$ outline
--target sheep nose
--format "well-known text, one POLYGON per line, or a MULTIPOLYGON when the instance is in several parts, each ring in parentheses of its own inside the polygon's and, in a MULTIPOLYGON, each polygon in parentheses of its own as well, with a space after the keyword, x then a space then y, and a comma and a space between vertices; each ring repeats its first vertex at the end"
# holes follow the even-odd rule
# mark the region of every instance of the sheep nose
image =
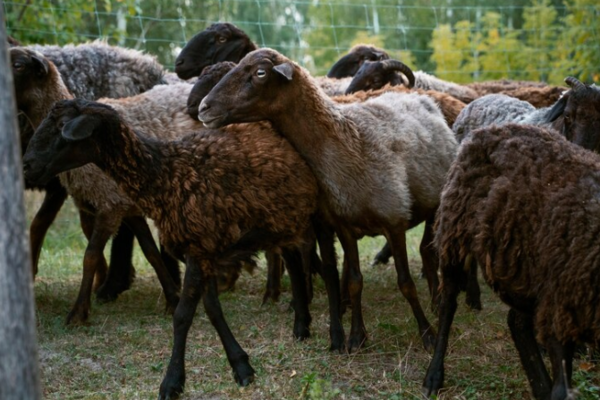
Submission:
POLYGON ((203 100, 200 105, 198 111, 200 113, 202 113, 210 109, 210 105, 209 105, 203 100))
POLYGON ((180 66, 184 64, 184 59, 178 59, 177 61, 176 59, 176 64, 174 65, 179 66, 180 66))

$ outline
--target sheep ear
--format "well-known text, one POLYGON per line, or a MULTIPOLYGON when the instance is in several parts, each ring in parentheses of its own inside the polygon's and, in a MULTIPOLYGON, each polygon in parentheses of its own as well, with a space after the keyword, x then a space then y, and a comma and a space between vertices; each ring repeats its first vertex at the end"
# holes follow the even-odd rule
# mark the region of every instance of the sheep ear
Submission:
POLYGON ((274 66, 273 69, 274 70, 284 76, 288 81, 292 81, 293 72, 293 68, 291 64, 289 63, 285 63, 274 66))
POLYGON ((564 113, 569 97, 569 92, 567 92, 558 100, 546 114, 545 122, 553 122, 560 117, 564 113))
POLYGON ((73 141, 77 141, 85 139, 91 135, 98 124, 93 122, 97 119, 92 119, 85 115, 81 115, 67 122, 63 127, 61 133, 62 137, 68 140, 73 141))
POLYGON ((35 56, 35 55, 31 57, 31 59, 35 66, 36 71, 39 76, 44 76, 48 74, 49 68, 47 60, 46 61, 43 57, 35 56))

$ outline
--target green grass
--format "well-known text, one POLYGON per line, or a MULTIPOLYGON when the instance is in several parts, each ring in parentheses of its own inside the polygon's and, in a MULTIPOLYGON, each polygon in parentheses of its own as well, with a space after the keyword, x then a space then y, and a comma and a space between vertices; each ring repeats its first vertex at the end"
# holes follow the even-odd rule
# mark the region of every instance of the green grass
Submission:
MULTIPOLYGON (((412 313, 396 286, 396 275, 392 264, 372 269, 369 262, 383 244, 382 238, 364 238, 359 245, 364 277, 363 299, 365 322, 369 336, 367 346, 357 354, 343 355, 328 353, 328 312, 324 286, 320 278, 316 279, 315 297, 312 304, 312 338, 298 343, 292 337, 293 314, 289 311, 290 292, 289 281, 284 278, 284 292, 279 304, 260 306, 266 278, 265 264, 252 276, 244 273, 238 282, 235 291, 222 294, 221 301, 228 322, 240 344, 246 350, 257 373, 256 381, 248 387, 240 388, 235 384, 219 339, 203 311, 199 311, 189 334, 186 363, 187 377, 184 399, 207 400, 236 399, 420 399, 420 388, 430 357, 422 347, 412 313)), ((93 304, 88 326, 70 328, 63 324, 77 294, 86 242, 79 228, 77 214, 69 202, 51 229, 42 252, 39 273, 35 283, 38 337, 45 399, 155 399, 169 359, 172 342, 171 318, 164 313, 164 301, 158 281, 136 245, 135 262, 137 276, 132 288, 110 304, 93 304)), ((484 311, 478 312, 468 311, 461 296, 452 332, 446 364, 446 386, 438 399, 529 399, 528 385, 505 323, 507 309, 482 283, 484 311)), ((589 370, 589 356, 575 362, 574 382, 583 400, 600 399, 600 379, 597 365, 589 370)), ((427 305, 426 282, 418 277, 420 266, 418 247, 422 230, 418 227, 408 234, 410 263, 423 305, 427 305)), ((30 216, 39 204, 40 194, 27 193, 27 209, 30 216)), ((344 316, 344 327, 349 333, 349 315, 344 316)), ((435 325, 437 319, 427 310, 429 320, 435 325)))

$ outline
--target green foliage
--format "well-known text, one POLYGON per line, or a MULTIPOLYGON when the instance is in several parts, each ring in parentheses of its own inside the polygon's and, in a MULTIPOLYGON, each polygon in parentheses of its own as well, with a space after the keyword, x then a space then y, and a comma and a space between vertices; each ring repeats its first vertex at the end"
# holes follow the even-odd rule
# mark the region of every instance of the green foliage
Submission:
POLYGON ((533 0, 529 6, 523 8, 523 23, 521 29, 517 29, 511 21, 498 12, 489 11, 477 19, 477 28, 468 20, 462 20, 455 23, 453 29, 451 24, 440 24, 433 32, 430 45, 433 50, 431 61, 435 63, 435 72, 442 78, 459 82, 508 78, 538 81, 542 80, 554 84, 561 84, 566 76, 573 75, 585 82, 600 82, 600 68, 597 63, 600 58, 600 48, 595 44, 600 36, 599 10, 592 0, 567 0, 563 10, 565 16, 558 18, 558 9, 553 5, 551 0, 533 0))
POLYGON ((302 377, 301 381, 303 385, 303 389, 300 396, 300 399, 320 400, 331 400, 337 398, 341 394, 341 390, 338 388, 334 388, 330 381, 317 377, 317 374, 313 372, 302 377))
POLYGON ((435 71, 441 78, 459 82, 500 78, 544 80, 554 84, 561 84, 566 76, 573 75, 585 82, 600 82, 600 48, 597 44, 600 36, 600 8, 595 0, 507 0, 502 2, 462 0, 336 0, 315 1, 265 0, 205 0, 201 2, 158 0, 102 0, 94 2, 82 0, 3 1, 8 32, 23 43, 76 43, 103 37, 110 43, 143 50, 157 55, 160 62, 171 68, 180 49, 193 35, 217 21, 230 21, 246 31, 258 45, 275 48, 309 68, 315 75, 325 74, 334 62, 355 43, 370 43, 385 49, 395 58, 400 59, 416 70, 435 71))

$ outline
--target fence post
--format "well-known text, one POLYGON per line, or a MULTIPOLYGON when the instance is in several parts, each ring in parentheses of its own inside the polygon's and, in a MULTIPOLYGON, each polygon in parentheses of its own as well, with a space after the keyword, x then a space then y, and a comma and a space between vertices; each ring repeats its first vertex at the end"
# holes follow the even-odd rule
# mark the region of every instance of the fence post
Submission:
POLYGON ((41 390, 38 360, 32 284, 32 276, 23 197, 24 192, 21 156, 19 145, 13 84, 8 49, 3 7, 0 6, 0 197, 0 400, 41 400, 41 390))

